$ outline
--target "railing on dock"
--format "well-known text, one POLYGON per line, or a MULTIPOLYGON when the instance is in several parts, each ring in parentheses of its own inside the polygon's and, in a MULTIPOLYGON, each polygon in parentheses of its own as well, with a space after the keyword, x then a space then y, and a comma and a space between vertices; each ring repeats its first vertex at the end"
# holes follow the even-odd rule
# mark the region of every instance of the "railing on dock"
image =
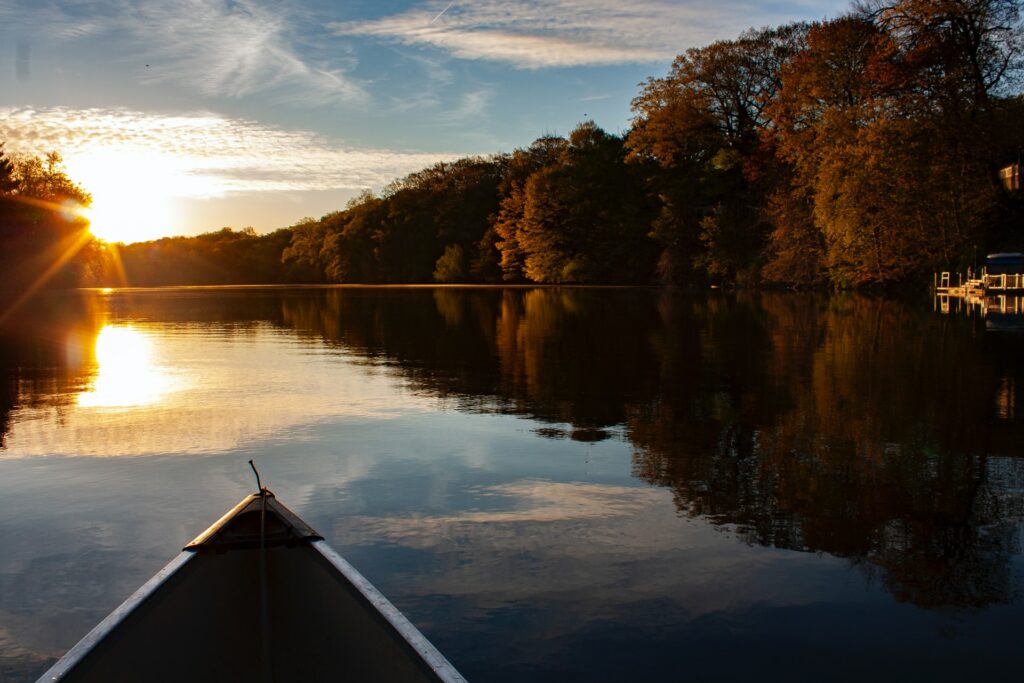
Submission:
POLYGON ((1005 273, 996 275, 984 275, 984 285, 987 290, 998 290, 1000 291, 1024 289, 1024 274, 1020 273, 1016 273, 1010 274, 1005 273))
POLYGON ((934 274, 934 288, 936 293, 957 296, 982 295, 986 292, 1005 292, 1024 291, 1024 272, 1010 273, 990 274, 983 272, 978 278, 969 269, 968 274, 956 273, 955 284, 954 283, 953 273, 946 271, 934 274))

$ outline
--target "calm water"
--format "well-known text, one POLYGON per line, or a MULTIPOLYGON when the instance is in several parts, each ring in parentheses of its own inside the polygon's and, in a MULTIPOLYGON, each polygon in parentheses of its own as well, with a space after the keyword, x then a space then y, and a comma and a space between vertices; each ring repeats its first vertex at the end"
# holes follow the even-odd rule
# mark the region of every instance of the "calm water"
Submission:
POLYGON ((31 680, 254 485, 246 461, 254 457, 270 487, 385 593, 472 681, 577 680, 973 680, 1018 674, 1023 662, 1024 409, 1018 409, 1018 382, 1024 382, 1024 336, 986 331, 984 321, 899 303, 855 297, 726 294, 695 298, 645 290, 356 289, 130 290, 57 297, 37 306, 0 343, 0 680, 31 680))

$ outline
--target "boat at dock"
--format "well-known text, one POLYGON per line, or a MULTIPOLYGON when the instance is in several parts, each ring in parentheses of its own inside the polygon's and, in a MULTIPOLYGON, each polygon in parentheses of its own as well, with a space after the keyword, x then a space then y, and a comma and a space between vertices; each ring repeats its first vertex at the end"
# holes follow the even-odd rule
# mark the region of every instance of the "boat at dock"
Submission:
POLYGON ((249 495, 183 549, 179 554, 73 647, 38 681, 321 681, 354 680, 464 682, 464 678, 403 614, 302 520, 278 501, 269 490, 249 495))

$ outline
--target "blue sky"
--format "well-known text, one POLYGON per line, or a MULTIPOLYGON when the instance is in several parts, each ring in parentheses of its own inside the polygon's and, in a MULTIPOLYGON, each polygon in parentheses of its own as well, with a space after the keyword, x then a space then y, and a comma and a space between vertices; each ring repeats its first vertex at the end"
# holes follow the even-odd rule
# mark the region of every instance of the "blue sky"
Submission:
POLYGON ((840 1, 649 0, 638 2, 603 0, 507 0, 325 3, 189 0, 162 3, 127 0, 0 2, 0 136, 11 153, 39 153, 55 148, 64 154, 69 172, 95 194, 97 213, 131 239, 251 225, 263 232, 340 208, 363 188, 378 190, 392 179, 441 159, 513 150, 546 133, 566 134, 581 120, 592 119, 611 132, 624 132, 630 120, 629 104, 644 79, 665 74, 674 56, 687 48, 738 35, 744 28, 835 16, 848 6, 840 1))

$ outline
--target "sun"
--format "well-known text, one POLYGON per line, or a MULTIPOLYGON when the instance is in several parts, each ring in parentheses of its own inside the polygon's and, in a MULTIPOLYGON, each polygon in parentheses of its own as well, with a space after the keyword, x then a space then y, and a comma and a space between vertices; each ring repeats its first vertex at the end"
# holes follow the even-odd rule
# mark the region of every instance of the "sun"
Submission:
POLYGON ((93 151, 67 162, 69 173, 94 197, 91 206, 79 213, 89 221, 92 234, 105 241, 130 243, 163 237, 175 232, 170 190, 174 189, 171 175, 167 170, 163 159, 153 155, 125 150, 93 151))
POLYGON ((169 212, 165 198, 157 196, 148 196, 127 192, 105 193, 97 191, 94 195, 93 204, 84 214, 90 223, 90 231, 97 237, 107 242, 120 242, 129 243, 153 239, 168 235, 171 231, 169 212))

